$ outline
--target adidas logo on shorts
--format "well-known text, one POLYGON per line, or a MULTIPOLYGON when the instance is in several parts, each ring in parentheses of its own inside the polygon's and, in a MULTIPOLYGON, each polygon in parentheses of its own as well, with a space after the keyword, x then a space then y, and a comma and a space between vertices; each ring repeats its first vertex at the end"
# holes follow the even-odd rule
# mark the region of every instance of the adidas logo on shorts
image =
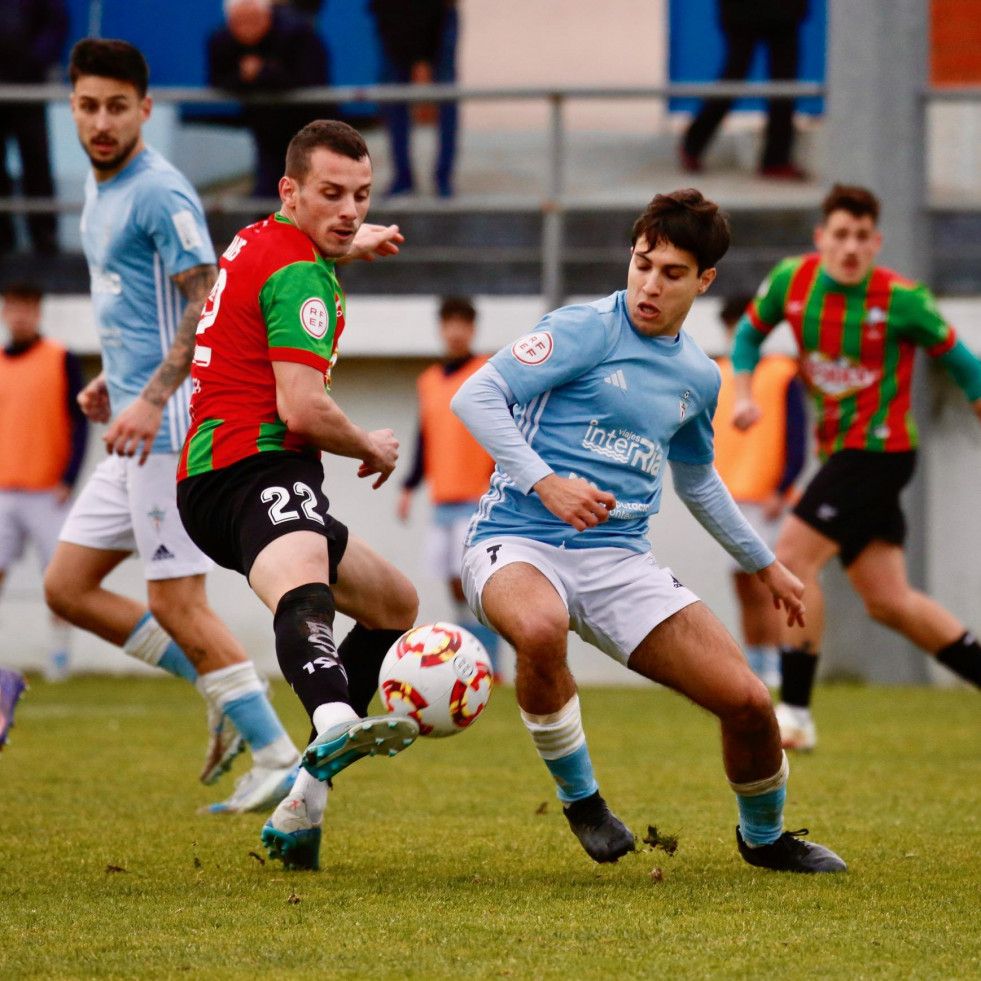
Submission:
POLYGON ((156 550, 152 556, 151 561, 160 561, 175 558, 174 554, 162 543, 156 550))

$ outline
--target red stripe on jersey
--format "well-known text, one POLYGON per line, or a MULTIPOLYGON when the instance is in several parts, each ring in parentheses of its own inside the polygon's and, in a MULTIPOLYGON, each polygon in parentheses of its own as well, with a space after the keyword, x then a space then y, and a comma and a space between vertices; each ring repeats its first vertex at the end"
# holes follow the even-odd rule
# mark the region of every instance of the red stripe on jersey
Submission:
POLYGON ((746 315, 753 327, 764 336, 773 330, 774 326, 766 322, 759 316, 758 309, 758 298, 754 298, 746 310, 746 315))
POLYGON ((900 346, 899 357, 896 372, 897 393, 890 405, 886 420, 889 434, 884 444, 885 451, 890 452, 909 450, 912 445, 908 415, 911 411, 912 393, 912 380, 916 350, 914 345, 909 344, 900 346))
MULTIPOLYGON (((821 315, 821 329, 817 349, 831 361, 835 361, 841 356, 844 319, 846 311, 845 296, 840 293, 829 293, 825 295, 821 315)), ((826 397, 824 401, 824 415, 818 433, 819 443, 826 453, 833 450, 833 443, 840 427, 841 404, 838 400, 826 397)))
POLYGON ((948 324, 949 333, 946 339, 931 347, 925 349, 927 354, 932 358, 939 357, 946 353, 954 347, 958 340, 956 333, 953 327, 948 324))
POLYGON ((882 392, 882 374, 886 345, 887 321, 891 297, 892 274, 888 270, 876 267, 871 273, 865 296, 863 318, 861 326, 859 359, 862 366, 875 370, 877 381, 856 393, 856 411, 843 445, 848 448, 865 448, 869 438, 868 429, 873 416, 881 408, 882 392))
POLYGON ((329 361, 309 351, 282 347, 272 347, 268 349, 270 361, 279 361, 304 364, 314 368, 323 373, 329 366, 329 361))
POLYGON ((784 314, 793 331, 801 350, 805 349, 803 342, 803 321, 807 303, 819 269, 820 255, 811 254, 804 257, 792 275, 784 305, 784 314))

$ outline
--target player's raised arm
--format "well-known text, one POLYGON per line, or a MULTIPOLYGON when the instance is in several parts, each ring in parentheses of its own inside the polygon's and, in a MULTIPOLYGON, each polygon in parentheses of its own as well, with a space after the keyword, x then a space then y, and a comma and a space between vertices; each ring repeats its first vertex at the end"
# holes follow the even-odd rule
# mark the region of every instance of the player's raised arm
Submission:
POLYGON ((202 264, 171 277, 187 301, 172 344, 166 356, 149 380, 138 398, 119 413, 103 437, 108 452, 126 456, 139 455, 141 465, 148 456, 159 428, 166 403, 187 376, 193 355, 196 330, 202 309, 217 275, 216 267, 212 264, 202 264))

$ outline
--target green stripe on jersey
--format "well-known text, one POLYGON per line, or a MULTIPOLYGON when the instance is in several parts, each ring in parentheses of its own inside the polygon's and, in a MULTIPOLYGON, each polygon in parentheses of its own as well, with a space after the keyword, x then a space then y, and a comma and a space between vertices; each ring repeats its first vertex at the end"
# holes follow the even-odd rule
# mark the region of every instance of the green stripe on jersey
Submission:
POLYGON ((218 419, 211 419, 203 422, 189 440, 187 455, 187 469, 189 475, 204 472, 212 469, 213 443, 215 430, 223 424, 224 420, 218 419))

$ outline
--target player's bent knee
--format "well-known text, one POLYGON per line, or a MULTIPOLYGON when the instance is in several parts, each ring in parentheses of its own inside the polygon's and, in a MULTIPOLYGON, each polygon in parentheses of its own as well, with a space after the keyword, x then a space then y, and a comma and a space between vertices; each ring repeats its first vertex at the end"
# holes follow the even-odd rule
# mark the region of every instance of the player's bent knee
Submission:
POLYGON ((900 622, 902 605, 895 596, 881 594, 872 596, 862 597, 867 615, 876 622, 886 626, 893 626, 900 622))
POLYGON ((728 727, 740 730, 750 731, 767 727, 773 715, 772 701, 769 691, 762 681, 754 676, 749 676, 744 684, 732 690, 725 706, 718 714, 728 727))

